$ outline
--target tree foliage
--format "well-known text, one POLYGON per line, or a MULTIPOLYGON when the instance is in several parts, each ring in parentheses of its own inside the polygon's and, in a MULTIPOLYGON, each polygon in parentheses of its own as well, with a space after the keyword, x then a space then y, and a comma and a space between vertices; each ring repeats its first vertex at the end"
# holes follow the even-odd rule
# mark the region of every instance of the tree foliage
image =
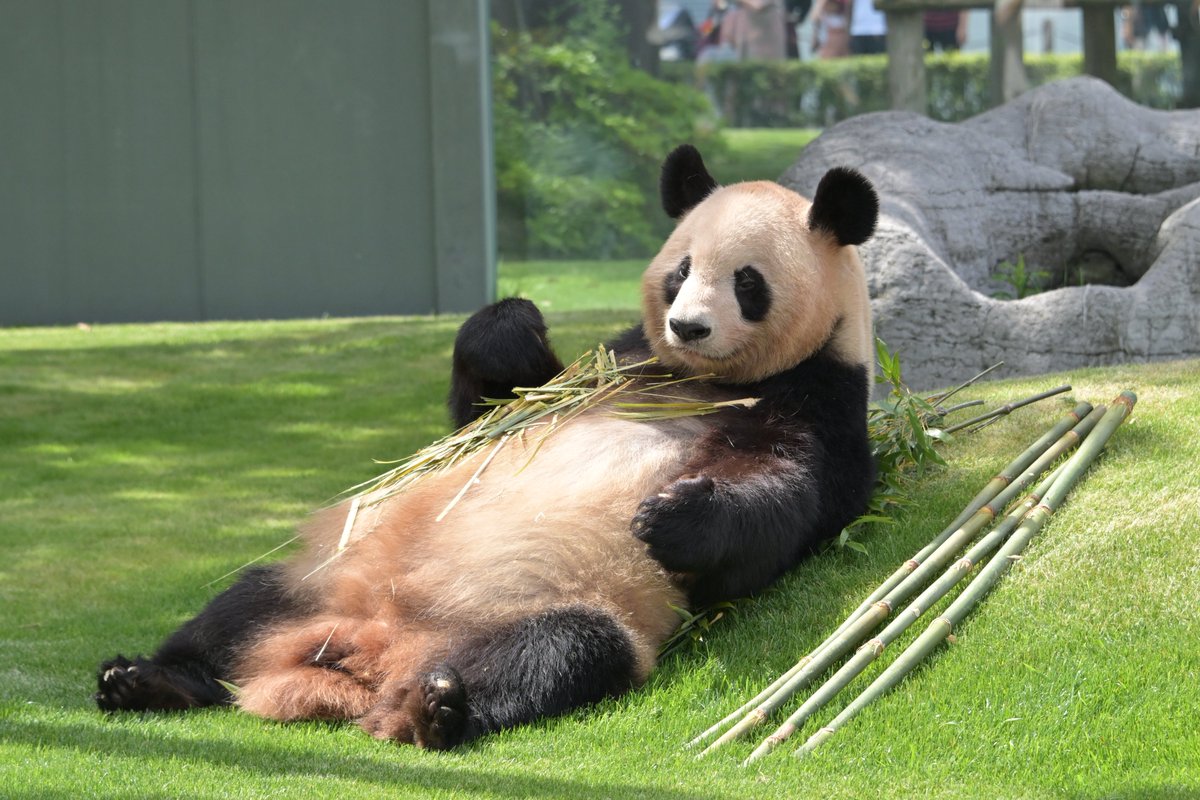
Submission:
POLYGON ((654 252, 670 226, 658 206, 657 175, 662 158, 679 143, 690 142, 711 151, 719 144, 714 132, 702 127, 712 116, 706 99, 698 91, 659 80, 631 65, 616 13, 607 2, 564 1, 558 20, 531 31, 493 25, 495 141, 501 253, 516 258, 569 256, 595 258, 642 257, 654 252))

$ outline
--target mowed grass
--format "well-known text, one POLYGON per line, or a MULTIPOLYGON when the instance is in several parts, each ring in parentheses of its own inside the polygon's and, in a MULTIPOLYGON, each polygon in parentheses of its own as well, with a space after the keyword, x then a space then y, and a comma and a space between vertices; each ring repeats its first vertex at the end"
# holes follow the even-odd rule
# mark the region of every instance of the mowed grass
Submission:
POLYGON ((603 260, 504 261, 499 268, 498 293, 500 297, 519 296, 533 300, 544 313, 573 312, 588 310, 624 310, 636 312, 640 305, 641 276, 650 260, 603 260))
MULTIPOLYGON (((944 449, 949 465, 917 481, 896 525, 867 535, 868 555, 836 550, 812 558, 763 596, 740 603, 702 642, 663 663, 645 688, 596 707, 487 738, 454 753, 436 754, 375 741, 350 724, 275 724, 225 709, 184 714, 104 716, 91 704, 95 666, 115 652, 146 652, 230 581, 226 574, 288 540, 296 523, 339 492, 383 469, 371 460, 401 457, 444 433, 450 350, 458 317, 0 330, 0 795, 16 797, 294 797, 685 798, 774 797, 1187 798, 1200 794, 1200 617, 1194 607, 1200 592, 1200 362, 1091 369, 989 384, 970 394, 998 404, 1068 380, 1075 398, 1103 402, 1129 387, 1140 395, 1134 416, 1013 572, 932 661, 804 762, 791 759, 789 746, 748 770, 738 766, 752 742, 697 764, 681 744, 758 690, 821 639, 864 594, 937 531, 987 479, 1070 407, 1064 399, 1028 409, 944 449)), ((541 295, 560 354, 578 353, 636 319, 636 294, 615 311, 585 311, 586 299, 543 290, 541 295)), ((616 282, 625 283, 627 266, 613 267, 616 282)))
POLYGON ((770 128, 766 129, 727 129, 721 132, 726 145, 725 150, 706 157, 706 163, 714 177, 722 183, 751 180, 776 180, 796 161, 804 147, 821 133, 820 129, 800 128, 770 128))

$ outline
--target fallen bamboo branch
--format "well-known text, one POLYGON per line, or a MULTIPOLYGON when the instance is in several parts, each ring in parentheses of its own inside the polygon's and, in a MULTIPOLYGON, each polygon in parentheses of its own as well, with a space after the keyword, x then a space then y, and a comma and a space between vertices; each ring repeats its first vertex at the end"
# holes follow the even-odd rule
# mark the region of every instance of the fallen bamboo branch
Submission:
POLYGON ((986 368, 968 380, 949 390, 932 396, 926 399, 930 404, 939 405, 944 403, 956 394, 974 384, 993 371, 1004 365, 1004 361, 1000 361, 986 368))
POLYGON ((1071 389, 1071 385, 1063 385, 1055 388, 1012 403, 1005 404, 984 414, 946 428, 945 433, 953 433, 957 431, 990 422, 1019 408, 1063 393, 1071 389))
POLYGON ((1060 507, 1065 497, 1095 460, 1116 429, 1130 414, 1136 402, 1135 394, 1126 390, 1117 397, 1093 432, 1065 465, 1041 502, 1027 514, 1023 522, 964 591, 955 600, 875 681, 828 724, 812 735, 795 753, 798 757, 810 753, 826 741, 865 707, 894 687, 910 673, 921 660, 936 648, 986 595, 1044 525, 1046 520, 1060 507))

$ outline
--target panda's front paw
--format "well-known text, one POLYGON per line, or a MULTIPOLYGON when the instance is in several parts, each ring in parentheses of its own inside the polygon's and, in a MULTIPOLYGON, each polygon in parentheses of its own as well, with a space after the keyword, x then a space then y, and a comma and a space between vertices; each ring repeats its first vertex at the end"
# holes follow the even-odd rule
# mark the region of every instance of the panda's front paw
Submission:
POLYGON ((711 567, 716 559, 710 534, 717 501, 714 481, 706 475, 683 476, 665 487, 661 492, 642 501, 631 523, 631 530, 634 536, 647 544, 650 555, 668 570, 676 572, 702 572, 711 567))

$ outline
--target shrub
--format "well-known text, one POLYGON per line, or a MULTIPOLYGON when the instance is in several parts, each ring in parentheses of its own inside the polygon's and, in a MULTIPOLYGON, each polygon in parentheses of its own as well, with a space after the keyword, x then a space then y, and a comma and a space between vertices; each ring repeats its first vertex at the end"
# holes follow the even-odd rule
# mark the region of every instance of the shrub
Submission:
POLYGON ((662 158, 676 145, 689 141, 713 149, 717 136, 698 127, 713 116, 702 92, 660 80, 630 66, 612 8, 605 2, 564 2, 560 18, 567 22, 532 31, 516 31, 494 25, 494 117, 500 250, 508 258, 580 257, 593 258, 641 257, 653 252, 669 227, 657 201, 657 175, 662 158))

